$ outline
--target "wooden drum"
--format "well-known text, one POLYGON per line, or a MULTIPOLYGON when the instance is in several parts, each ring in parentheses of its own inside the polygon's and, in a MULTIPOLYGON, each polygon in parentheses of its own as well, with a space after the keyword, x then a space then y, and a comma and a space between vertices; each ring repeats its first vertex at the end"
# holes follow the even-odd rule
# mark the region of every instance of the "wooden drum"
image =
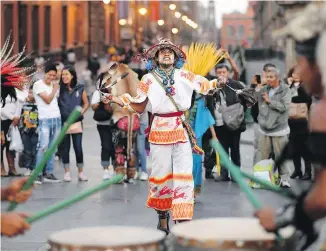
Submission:
POLYGON ((50 251, 135 251, 158 251, 166 249, 164 241, 165 237, 165 233, 161 231, 138 227, 116 226, 112 226, 108 227, 93 227, 69 229, 54 233, 49 238, 50 251))
POLYGON ((253 218, 209 218, 205 219, 195 220, 178 224, 172 228, 172 244, 175 250, 179 251, 186 250, 214 250, 233 251, 237 250, 254 251, 260 251, 264 250, 271 251, 288 251, 293 250, 295 238, 294 239, 295 229, 292 227, 288 227, 279 231, 284 240, 276 242, 275 234, 268 233, 262 228, 257 219, 253 218))

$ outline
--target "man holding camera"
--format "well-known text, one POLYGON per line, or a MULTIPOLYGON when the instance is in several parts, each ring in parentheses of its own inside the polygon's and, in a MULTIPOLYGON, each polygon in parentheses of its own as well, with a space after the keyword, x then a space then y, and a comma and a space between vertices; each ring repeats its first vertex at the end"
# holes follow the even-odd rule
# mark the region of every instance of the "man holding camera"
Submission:
MULTIPOLYGON (((262 86, 261 84, 257 85, 256 89, 258 97, 258 104, 259 112, 258 117, 259 131, 260 135, 259 137, 258 148, 260 152, 260 160, 268 159, 271 155, 273 153, 276 160, 280 155, 282 150, 288 141, 288 134, 290 133, 290 129, 288 125, 288 116, 289 106, 291 102, 291 93, 289 87, 280 81, 280 74, 278 69, 274 67, 269 67, 267 72, 264 73, 265 77, 266 85, 262 86)), ((280 168, 279 173, 281 177, 281 187, 290 188, 289 179, 289 171, 287 165, 282 165, 280 168)))

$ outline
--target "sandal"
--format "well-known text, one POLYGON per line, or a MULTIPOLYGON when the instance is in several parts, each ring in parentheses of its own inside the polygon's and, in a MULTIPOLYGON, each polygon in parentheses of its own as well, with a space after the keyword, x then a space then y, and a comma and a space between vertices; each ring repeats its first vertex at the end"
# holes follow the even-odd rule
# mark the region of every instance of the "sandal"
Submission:
POLYGON ((170 232, 169 225, 170 216, 168 211, 157 211, 158 213, 159 219, 157 229, 165 232, 167 236, 170 232), (161 222, 161 220, 167 220, 167 226, 166 228, 162 227, 161 222))

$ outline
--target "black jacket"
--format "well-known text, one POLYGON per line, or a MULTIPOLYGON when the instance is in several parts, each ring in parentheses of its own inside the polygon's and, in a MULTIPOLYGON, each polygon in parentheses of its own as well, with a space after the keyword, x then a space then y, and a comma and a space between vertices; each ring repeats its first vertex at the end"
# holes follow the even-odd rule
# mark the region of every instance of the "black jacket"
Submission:
MULTIPOLYGON (((290 128, 290 132, 293 133, 308 133, 308 120, 304 119, 289 119, 288 122, 290 128)), ((311 96, 307 94, 307 93, 302 85, 300 85, 297 91, 298 93, 298 95, 292 98, 291 102, 294 103, 306 103, 308 107, 308 111, 309 110, 312 102, 312 100, 311 96)), ((295 88, 295 86, 291 84, 290 89, 295 88)))
MULTIPOLYGON (((235 91, 231 90, 229 87, 225 86, 221 91, 225 94, 225 97, 226 105, 229 106, 240 102, 244 107, 244 111, 246 111, 246 109, 245 100, 242 99, 236 95, 235 91)), ((218 93, 216 93, 212 96, 207 96, 207 106, 214 118, 214 114, 215 107, 217 102, 221 102, 218 93)), ((229 78, 227 84, 228 85, 234 89, 242 89, 244 88, 239 82, 229 78)), ((246 130, 246 124, 244 119, 239 129, 242 132, 246 130)))
MULTIPOLYGON (((64 85, 60 86, 60 95, 58 100, 59 110, 60 108, 61 118, 62 122, 65 122, 69 116, 76 106, 81 106, 83 102, 82 99, 82 94, 84 90, 84 85, 78 84, 71 90, 73 91, 69 92, 68 88, 64 85)), ((76 121, 76 122, 81 121, 83 120, 83 116, 81 115, 76 121)))

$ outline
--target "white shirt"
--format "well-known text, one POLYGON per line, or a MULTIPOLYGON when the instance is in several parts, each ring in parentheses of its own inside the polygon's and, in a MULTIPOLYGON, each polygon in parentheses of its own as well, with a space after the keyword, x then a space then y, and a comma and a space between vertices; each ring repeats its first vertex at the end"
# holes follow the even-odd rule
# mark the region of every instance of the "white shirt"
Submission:
POLYGON ((50 103, 51 104, 47 104, 38 94, 45 93, 48 95, 51 94, 53 89, 53 85, 46 85, 44 81, 42 80, 38 80, 38 81, 34 83, 33 89, 33 93, 38 110, 39 115, 39 119, 45 119, 56 118, 61 116, 60 111, 58 105, 57 97, 54 97, 50 103))
POLYGON ((1 120, 13 120, 14 117, 20 117, 23 104, 24 100, 22 99, 21 99, 20 95, 17 94, 18 90, 16 89, 15 88, 17 96, 17 100, 13 99, 9 96, 6 97, 6 103, 4 107, 2 107, 2 102, 0 103, 1 107, 1 120))
MULTIPOLYGON (((129 102, 142 103, 147 97, 149 102, 148 101, 147 109, 153 114, 167 114, 177 112, 177 109, 170 99, 166 94, 166 92, 158 82, 156 78, 151 74, 146 74, 139 83, 137 89, 137 97, 132 97, 128 94, 124 94, 120 97, 122 102, 125 104, 129 102)), ((174 89, 172 96, 180 111, 187 111, 191 105, 191 99, 193 91, 203 94, 207 94, 209 90, 216 88, 216 80, 210 81, 203 77, 192 73, 183 69, 175 69, 174 75, 173 77, 175 82, 172 88, 174 89)), ((172 144, 182 142, 187 142, 187 135, 184 130, 182 123, 184 116, 178 117, 163 117, 155 116, 152 122, 149 138, 149 143, 160 144, 172 144)))
MULTIPOLYGON (((95 90, 92 97, 91 104, 91 105, 100 103, 101 100, 101 96, 99 91, 97 90, 95 90)), ((110 120, 106 120, 108 121, 94 121, 99 125, 110 125, 110 120)))

